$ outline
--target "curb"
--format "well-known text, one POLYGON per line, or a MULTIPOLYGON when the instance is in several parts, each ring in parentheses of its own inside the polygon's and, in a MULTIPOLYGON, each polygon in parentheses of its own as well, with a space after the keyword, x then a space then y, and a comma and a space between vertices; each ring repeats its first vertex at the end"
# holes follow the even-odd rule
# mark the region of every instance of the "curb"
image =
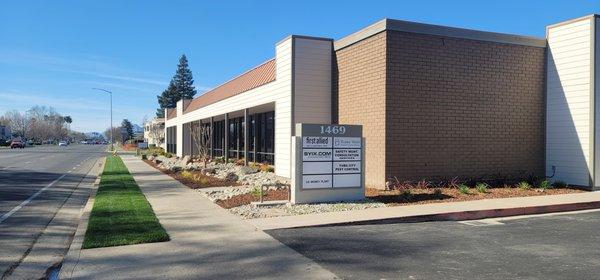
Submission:
POLYGON ((100 176, 106 161, 106 156, 100 159, 99 171, 95 180, 89 197, 82 212, 78 226, 68 251, 64 259, 60 270, 58 279, 70 279, 78 263, 84 238, 94 201, 100 181, 100 176))
POLYGON ((421 215, 389 218, 344 222, 337 222, 314 225, 310 225, 284 228, 291 229, 321 227, 345 226, 356 225, 372 225, 385 224, 408 223, 428 222, 435 221, 457 221, 474 220, 490 218, 500 218, 504 217, 529 215, 566 212, 595 209, 600 209, 600 201, 561 204, 525 207, 506 208, 466 211, 441 213, 437 214, 421 215))

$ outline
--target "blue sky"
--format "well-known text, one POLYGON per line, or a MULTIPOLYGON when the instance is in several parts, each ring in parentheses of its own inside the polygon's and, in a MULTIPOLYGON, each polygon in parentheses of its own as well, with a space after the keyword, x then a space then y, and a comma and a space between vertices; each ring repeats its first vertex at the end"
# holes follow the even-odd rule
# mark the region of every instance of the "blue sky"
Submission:
POLYGON ((157 106, 156 97, 165 87, 174 73, 179 56, 183 53, 187 55, 194 75, 196 88, 202 92, 274 56, 274 44, 289 34, 313 35, 338 39, 385 17, 420 22, 491 31, 544 37, 546 25, 594 13, 600 13, 600 1, 374 1, 247 1, 241 2, 213 1, 65 1, 3 1, 0 7, 0 114, 13 109, 24 111, 34 105, 54 106, 61 114, 72 115, 74 122, 71 127, 80 131, 104 131, 109 125, 108 95, 90 89, 99 86, 113 91, 115 125, 126 117, 139 124, 144 116, 153 117, 157 106))

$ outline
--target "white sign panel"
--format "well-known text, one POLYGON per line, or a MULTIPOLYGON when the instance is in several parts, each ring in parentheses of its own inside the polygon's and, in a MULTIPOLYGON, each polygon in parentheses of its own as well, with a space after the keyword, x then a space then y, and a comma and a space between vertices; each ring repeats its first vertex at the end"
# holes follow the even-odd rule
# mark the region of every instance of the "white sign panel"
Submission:
POLYGON ((303 162, 303 174, 331 174, 332 172, 332 163, 329 161, 325 162, 303 162))
POLYGON ((343 161, 347 160, 360 161, 361 159, 361 149, 334 149, 333 156, 333 160, 338 161, 343 161))
POLYGON ((334 188, 355 187, 360 187, 361 185, 361 174, 346 174, 342 175, 333 175, 333 186, 334 188))
POLYGON ((302 136, 303 142, 303 148, 331 148, 332 146, 332 137, 311 136, 304 136, 303 138, 302 136))
POLYGON ((303 159, 303 161, 331 161, 333 157, 332 154, 333 154, 331 149, 303 149, 302 153, 303 159))
POLYGON ((334 140, 334 148, 361 148, 361 137, 335 137, 334 140))
POLYGON ((296 124, 296 136, 293 136, 294 160, 292 179, 292 188, 289 199, 293 203, 306 203, 332 201, 348 201, 361 200, 365 198, 364 181, 364 147, 362 135, 362 127, 357 125, 323 124, 296 124))
POLYGON ((361 171, 361 162, 359 161, 345 162, 338 162, 334 161, 333 164, 333 173, 337 174, 352 173, 360 173, 361 171))
POLYGON ((303 188, 307 189, 314 188, 331 188, 332 186, 332 175, 303 175, 302 178, 302 182, 303 188))

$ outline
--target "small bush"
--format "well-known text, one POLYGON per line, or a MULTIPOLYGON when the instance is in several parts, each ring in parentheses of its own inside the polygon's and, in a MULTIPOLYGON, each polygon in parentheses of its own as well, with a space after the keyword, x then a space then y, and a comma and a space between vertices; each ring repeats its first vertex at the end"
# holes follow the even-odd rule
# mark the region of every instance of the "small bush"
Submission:
POLYGON ((214 163, 219 164, 224 164, 225 162, 225 161, 224 157, 215 157, 213 160, 214 163))
POLYGON ((519 189, 523 190, 527 190, 531 189, 531 185, 528 182, 524 181, 520 181, 522 182, 519 182, 517 186, 518 186, 519 189))
POLYGON ((206 177, 202 175, 197 175, 193 177, 193 181, 203 186, 208 186, 209 184, 209 179, 206 177))
POLYGON ((146 154, 142 154, 141 159, 143 160, 147 160, 147 155, 146 154))
POLYGON ((251 191, 252 196, 257 199, 259 199, 261 196, 261 192, 263 197, 266 195, 266 192, 262 192, 261 190, 261 186, 255 186, 251 191))
POLYGON ((556 180, 553 184, 554 187, 557 188, 566 188, 568 186, 566 182, 560 180, 556 180))
POLYGON ((241 159, 239 159, 235 160, 234 164, 238 166, 244 166, 245 164, 245 159, 243 158, 241 159))
POLYGON ((435 188, 433 191, 433 195, 437 197, 441 196, 442 194, 442 190, 439 188, 435 188))
POLYGON ((476 190, 480 193, 487 193, 489 185, 485 183, 477 183, 476 186, 476 190))
POLYGON ((458 187, 459 192, 463 194, 470 194, 470 190, 468 186, 464 184, 460 184, 458 187))
POLYGON ((410 190, 411 189, 406 189, 402 190, 402 191, 400 195, 406 200, 410 200, 412 198, 412 194, 410 190))
POLYGON ((420 189, 426 189, 430 188, 432 184, 428 181, 424 179, 416 183, 415 188, 420 189))
POLYGON ((187 180, 194 180, 194 174, 192 172, 185 170, 181 172, 181 177, 187 180))
POLYGON ((264 172, 274 172, 274 168, 268 164, 265 163, 260 165, 260 170, 264 172))
POLYGON ((551 186, 549 181, 548 180, 544 180, 539 183, 539 188, 543 190, 549 189, 551 186))

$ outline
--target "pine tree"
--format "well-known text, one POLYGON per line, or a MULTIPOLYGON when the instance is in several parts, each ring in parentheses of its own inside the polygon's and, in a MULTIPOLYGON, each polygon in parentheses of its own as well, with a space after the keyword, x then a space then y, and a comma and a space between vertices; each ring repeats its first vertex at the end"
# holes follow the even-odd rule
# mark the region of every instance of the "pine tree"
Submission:
POLYGON ((177 94, 177 100, 184 99, 192 99, 196 93, 193 83, 194 82, 192 73, 188 65, 188 61, 185 55, 181 55, 175 76, 173 77, 173 81, 175 85, 177 94))
POLYGON ((179 61, 176 72, 169 84, 168 88, 157 97, 159 105, 156 113, 157 117, 164 117, 164 108, 175 108, 178 101, 182 99, 192 99, 197 92, 193 85, 193 76, 188 64, 188 61, 185 55, 182 55, 179 61))
POLYGON ((161 118, 165 117, 164 112, 165 108, 172 108, 176 107, 176 104, 179 99, 176 91, 176 87, 173 80, 171 80, 168 87, 160 94, 162 95, 157 96, 159 107, 156 112, 157 117, 161 118))
POLYGON ((124 119, 122 122, 121 126, 122 128, 122 133, 124 134, 125 138, 124 140, 128 140, 133 138, 134 134, 133 131, 133 127, 131 123, 128 119, 124 119))

